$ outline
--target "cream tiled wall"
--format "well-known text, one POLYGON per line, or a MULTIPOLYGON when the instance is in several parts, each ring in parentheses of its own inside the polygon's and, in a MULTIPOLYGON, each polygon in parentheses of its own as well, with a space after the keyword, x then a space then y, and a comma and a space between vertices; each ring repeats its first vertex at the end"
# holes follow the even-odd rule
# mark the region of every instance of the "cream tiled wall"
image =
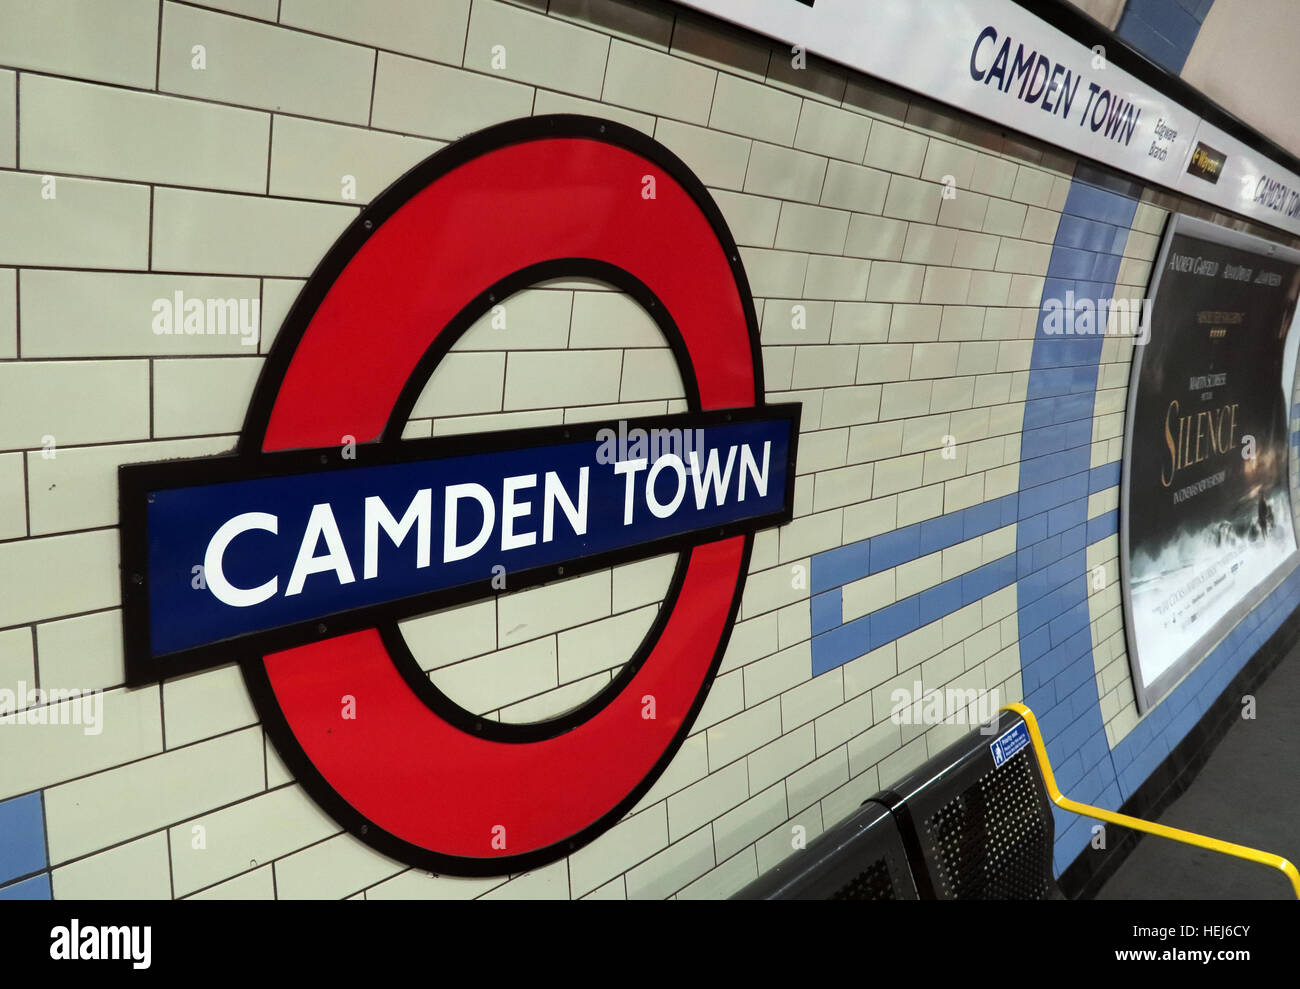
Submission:
MULTIPOLYGON (((1017 492, 1021 428, 1038 307, 1074 160, 817 60, 795 69, 789 52, 657 0, 231 0, 194 3, 148 0, 0 0, 0 558, 0 682, 106 689, 103 734, 52 726, 0 727, 0 800, 41 792, 55 897, 702 897, 727 895, 792 852, 799 827, 811 839, 969 726, 892 723, 891 692, 900 686, 996 689, 1003 703, 1021 698, 1015 585, 813 677, 807 567, 814 554, 1017 492), (793 522, 757 537, 738 623, 703 712, 674 762, 626 819, 569 858, 523 876, 468 880, 424 875, 376 854, 340 830, 296 785, 265 738, 237 669, 228 666, 132 691, 123 688, 116 521, 116 465, 230 450, 275 331, 311 269, 364 203, 443 144, 498 121, 554 111, 600 114, 647 132, 682 157, 710 189, 739 243, 760 316, 768 400, 804 403, 793 522), (264 329, 255 348, 232 336, 155 336, 150 303, 175 293, 258 300, 264 329)), ((506 301, 507 328, 476 325, 434 372, 404 435, 421 436, 678 411, 682 383, 652 320, 608 286, 572 280, 533 287, 506 301)), ((675 559, 666 556, 404 622, 403 633, 433 681, 468 709, 507 721, 546 718, 592 695, 632 653, 662 600, 675 559)), ((1116 538, 1088 547, 1088 566, 1104 573, 1088 598, 1099 695, 1112 745, 1136 723, 1118 599, 1116 538)), ((1014 525, 845 586, 845 621, 1015 552, 1014 525)), ((1094 466, 1119 459, 1130 352, 1116 337, 1104 347, 1094 420, 1094 466)), ((1147 194, 1130 233, 1117 293, 1142 293, 1168 202, 1147 194)), ((1090 516, 1115 509, 1118 488, 1092 495, 1090 516)))
MULTIPOLYGON (((1130 732, 1139 719, 1129 664, 1123 617, 1120 566, 1120 538, 1117 533, 1087 547, 1089 619, 1098 695, 1107 738, 1112 748, 1130 732)), ((1101 359, 1094 411, 1092 467, 1122 460, 1125 418, 1133 352, 1133 339, 1117 335, 1105 343, 1101 359)), ((1147 202, 1138 205, 1117 280, 1115 296, 1139 303, 1144 296, 1167 211, 1147 202)), ((1119 510, 1120 490, 1118 485, 1089 495, 1088 519, 1119 510)), ((1109 318, 1112 322, 1118 318, 1112 313, 1109 318)))

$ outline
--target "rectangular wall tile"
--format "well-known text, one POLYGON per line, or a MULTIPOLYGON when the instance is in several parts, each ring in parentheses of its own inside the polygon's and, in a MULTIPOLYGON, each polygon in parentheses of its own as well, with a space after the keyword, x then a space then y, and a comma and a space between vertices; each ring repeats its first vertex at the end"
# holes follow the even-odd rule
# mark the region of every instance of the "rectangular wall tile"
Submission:
POLYGON ((464 64, 465 68, 590 98, 600 98, 611 40, 606 35, 504 4, 476 3, 472 7, 464 64))
POLYGON ((256 354, 259 337, 260 287, 255 279, 41 270, 34 269, 21 272, 24 328, 23 358, 44 358, 139 356, 185 356, 209 354, 256 354))
POLYGON ((153 433, 158 437, 237 433, 242 427, 252 393, 263 363, 262 358, 237 358, 232 357, 180 360, 160 360, 154 363, 153 433))
POLYGON ((280 0, 280 23, 343 39, 454 65, 461 64, 471 0, 443 0, 429 4, 414 4, 401 0, 369 0, 363 7, 349 0, 280 0))
POLYGON ((250 870, 250 863, 266 862, 337 833, 339 829, 297 786, 288 786, 191 820, 172 828, 169 833, 175 895, 180 896, 250 870), (204 847, 195 848, 195 826, 202 828, 204 847))
POLYGON ((103 446, 74 447, 58 451, 55 457, 47 458, 36 452, 27 453, 28 503, 31 515, 31 535, 40 535, 118 524, 118 501, 117 468, 121 464, 188 457, 197 457, 234 451, 234 435, 218 437, 170 442, 112 444, 103 446))
POLYGON ((145 88, 153 87, 156 64, 158 5, 154 0, 50 0, 36 4, 23 0, 0 0, 0 22, 5 28, 0 34, 0 64, 145 88))
POLYGON ((168 868, 168 854, 166 834, 156 833, 116 847, 54 870, 52 880, 55 898, 63 899, 153 900, 171 898, 172 890, 168 868))
POLYGON ((14 168, 17 163, 17 100, 16 73, 0 69, 0 168, 14 168))
POLYGON ((43 623, 36 626, 36 638, 40 655, 39 670, 44 688, 71 689, 97 689, 121 686, 125 681, 120 610, 113 609, 43 623))
POLYGON ((161 717, 158 688, 150 687, 131 690, 120 689, 104 692, 96 702, 94 695, 66 700, 46 707, 43 723, 9 724, 0 733, 0 754, 7 771, 0 779, 0 799, 133 761, 161 752, 161 717), (87 718, 86 705, 91 709, 87 718))
POLYGON ((158 829, 207 810, 236 801, 263 790, 263 775, 261 730, 252 729, 159 755, 47 789, 45 796, 51 862, 56 864, 158 829))
POLYGON ((219 13, 169 2, 164 3, 158 87, 163 91, 228 103, 361 124, 368 122, 375 50, 219 13))
POLYGON ((144 186, 102 182, 21 172, 0 172, 0 228, 7 232, 0 246, 0 264, 37 265, 95 268, 144 269, 148 264, 150 191, 144 186))
POLYGON ((317 122, 289 116, 276 116, 270 158, 270 191, 271 195, 332 201, 367 203, 414 166, 444 146, 442 142, 387 134, 361 128, 317 122))
POLYGON ((381 51, 375 84, 373 127, 451 141, 494 123, 530 115, 534 92, 531 87, 503 79, 465 72, 381 51))
POLYGON ((357 213, 356 208, 283 200, 164 188, 155 191, 153 225, 154 236, 153 269, 204 273, 304 277, 310 274, 324 253, 357 213))
POLYGON ((602 95, 603 100, 645 112, 699 125, 707 124, 717 74, 715 70, 677 59, 615 38, 611 43, 602 95))
POLYGON ((0 363, 0 394, 5 398, 5 415, 0 421, 0 449, 40 449, 57 456, 57 446, 148 438, 148 364, 143 361, 27 361, 0 363))
POLYGON ((35 171, 79 173, 136 181, 257 192, 265 190, 270 117, 266 113, 35 75, 24 77, 20 105, 22 167, 35 171))

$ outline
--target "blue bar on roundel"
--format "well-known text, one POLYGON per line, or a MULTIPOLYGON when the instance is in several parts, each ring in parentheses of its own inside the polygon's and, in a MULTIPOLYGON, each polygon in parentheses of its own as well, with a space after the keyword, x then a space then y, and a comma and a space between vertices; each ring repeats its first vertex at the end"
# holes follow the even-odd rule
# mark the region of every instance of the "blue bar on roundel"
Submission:
POLYGON ((509 589, 779 523, 791 515, 797 407, 775 406, 742 412, 741 421, 718 421, 717 413, 689 414, 641 423, 571 428, 567 442, 556 429, 517 432, 518 446, 473 452, 475 438, 407 442, 387 447, 401 451, 399 462, 345 462, 335 450, 330 465, 266 476, 275 457, 251 460, 243 478, 225 457, 220 480, 186 484, 168 479, 202 476, 205 461, 141 466, 142 475, 128 486, 124 467, 123 499, 143 497, 143 535, 124 526, 124 557, 142 561, 145 574, 130 577, 144 588, 149 660, 263 632, 396 602, 407 602, 406 614, 434 609, 452 591, 509 589))

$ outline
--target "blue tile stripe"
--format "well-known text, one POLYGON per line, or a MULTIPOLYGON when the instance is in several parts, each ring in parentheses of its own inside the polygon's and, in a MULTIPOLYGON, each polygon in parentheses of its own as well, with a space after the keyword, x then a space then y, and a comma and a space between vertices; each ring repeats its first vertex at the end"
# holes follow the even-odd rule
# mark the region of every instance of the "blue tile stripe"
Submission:
POLYGON ((1116 29, 1120 38, 1158 64, 1177 75, 1181 72, 1214 0, 1128 0, 1116 29))
MULTIPOLYGON (((1022 437, 1016 551, 1019 649, 1024 702, 1036 711, 1061 789, 1077 799, 1098 804, 1119 792, 1101 715, 1092 650, 1086 560, 1086 547, 1117 532, 1118 512, 1088 518, 1088 496, 1118 485, 1122 470, 1118 462, 1091 467, 1093 417, 1104 333, 1072 334, 1056 332, 1048 302, 1055 299, 1067 313, 1068 293, 1074 293, 1074 317, 1080 313, 1079 300, 1111 299, 1137 202, 1084 163, 1079 165, 1069 190, 1049 262, 1032 354, 1022 437)), ((1058 870, 1068 864, 1092 833, 1063 818, 1058 821, 1056 860, 1058 870)))
POLYGON ((1089 493, 1093 494, 1119 485, 1121 480, 1121 469, 1123 464, 1119 461, 1091 468, 1089 475, 1089 493))
MULTIPOLYGON (((1296 571, 1265 599, 1155 708, 1111 752, 1105 735, 1094 673, 1086 580, 1080 550, 1118 531, 1118 511, 1086 519, 1086 497, 1079 498, 1079 478, 1085 476, 1089 495, 1120 484, 1122 467, 1118 462, 1089 468, 1090 446, 1066 444, 1058 457, 1022 475, 1022 520, 1017 528, 1017 558, 1022 570, 1018 584, 1020 652, 1025 702, 1037 712, 1060 788, 1074 798, 1114 810, 1129 798, 1212 705, 1233 678, 1293 610, 1300 593, 1300 570, 1296 571), (1087 527, 1080 548, 1078 528, 1087 527)), ((1086 354, 1093 364, 1074 364, 1068 376, 1056 368, 1061 349, 1044 339, 1041 325, 1036 340, 1028 393, 1032 397, 1069 396, 1088 382, 1095 387, 1101 338, 1096 341, 1094 358, 1085 345, 1072 348, 1071 359, 1086 354), (1047 355, 1038 357, 1039 345, 1047 344, 1047 355)), ((1083 236, 1074 228, 1081 222, 1119 226, 1130 225, 1136 205, 1130 198, 1096 186, 1081 165, 1067 200, 1066 213, 1091 220, 1061 220, 1071 243, 1083 236)), ((1067 866, 1092 838, 1091 820, 1057 811, 1056 870, 1067 866)), ((1032 452, 1045 456, 1032 436, 1026 442, 1032 452)), ((1107 231, 1097 230, 1089 243, 1101 243, 1107 231)))
MULTIPOLYGON (((1057 523, 1066 519, 1067 506, 1040 513, 1026 521, 1042 538, 1013 554, 844 624, 842 614, 842 585, 886 570, 1010 523, 991 524, 988 513, 971 517, 959 512, 930 521, 945 524, 926 531, 929 521, 813 557, 811 578, 812 663, 814 675, 828 671, 1020 580, 1020 607, 1031 604, 1029 623, 1039 622, 1039 615, 1055 616, 1054 606, 1065 585, 1086 570, 1086 547, 1118 532, 1118 513, 1113 510, 1061 531, 1057 523), (872 540, 882 540, 879 552, 871 553, 872 540)), ((975 507, 997 506, 1000 512, 1015 504, 1014 495, 975 507)))
POLYGON ((24 880, 0 887, 0 901, 33 900, 52 900, 52 894, 49 873, 43 873, 24 880))
POLYGON ((892 568, 968 540, 994 531, 1015 521, 1016 495, 1007 495, 933 519, 911 525, 815 555, 810 561, 810 588, 813 595, 892 568))
MULTIPOLYGON (((837 624, 819 633, 815 626, 812 642, 812 665, 814 676, 831 670, 977 601, 1014 583, 1016 576, 1016 560, 1014 554, 1009 555, 843 624, 837 624)), ((823 607, 832 608, 839 619, 842 588, 838 587, 818 597, 833 599, 823 607)), ((814 597, 814 616, 818 606, 814 597)))
POLYGON ((26 889, 34 889, 29 880, 9 886, 2 885, 21 877, 26 877, 45 869, 47 865, 43 812, 40 793, 32 793, 0 802, 0 898, 9 890, 20 885, 26 889))
POLYGON ((842 586, 994 531, 1016 521, 1017 496, 1009 495, 817 554, 810 561, 812 640, 812 667, 814 675, 826 672, 1007 586, 1015 580, 1015 559, 1012 554, 844 624, 842 614, 842 586))

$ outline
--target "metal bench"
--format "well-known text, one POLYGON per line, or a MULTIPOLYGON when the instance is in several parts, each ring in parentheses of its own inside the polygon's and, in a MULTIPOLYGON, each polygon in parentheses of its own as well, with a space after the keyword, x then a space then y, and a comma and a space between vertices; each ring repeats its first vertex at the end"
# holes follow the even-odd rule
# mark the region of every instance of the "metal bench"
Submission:
POLYGON ((952 744, 898 783, 865 802, 858 811, 735 895, 744 899, 974 899, 1061 898, 1061 894, 1052 876, 1053 816, 1026 734, 1021 749, 996 762, 990 743, 1025 722, 1017 715, 1002 711, 992 736, 974 732, 952 744))
POLYGON ((1013 704, 1001 711, 993 723, 954 742, 909 775, 865 802, 854 814, 736 894, 741 899, 1064 899, 1053 873, 1054 805, 1070 812, 1251 861, 1282 871, 1300 899, 1300 874, 1290 862, 1280 856, 1073 801, 1058 789, 1035 717, 1025 705, 1013 704))
POLYGON ((1050 803, 1023 718, 1003 710, 990 730, 984 727, 957 740, 896 784, 872 798, 888 807, 898 823, 922 899, 1064 899, 1053 875, 1054 821, 1050 803))
POLYGON ((848 818, 822 834, 800 852, 789 857, 736 894, 734 899, 875 900, 917 899, 917 892, 899 831, 888 809, 869 799, 848 818))

